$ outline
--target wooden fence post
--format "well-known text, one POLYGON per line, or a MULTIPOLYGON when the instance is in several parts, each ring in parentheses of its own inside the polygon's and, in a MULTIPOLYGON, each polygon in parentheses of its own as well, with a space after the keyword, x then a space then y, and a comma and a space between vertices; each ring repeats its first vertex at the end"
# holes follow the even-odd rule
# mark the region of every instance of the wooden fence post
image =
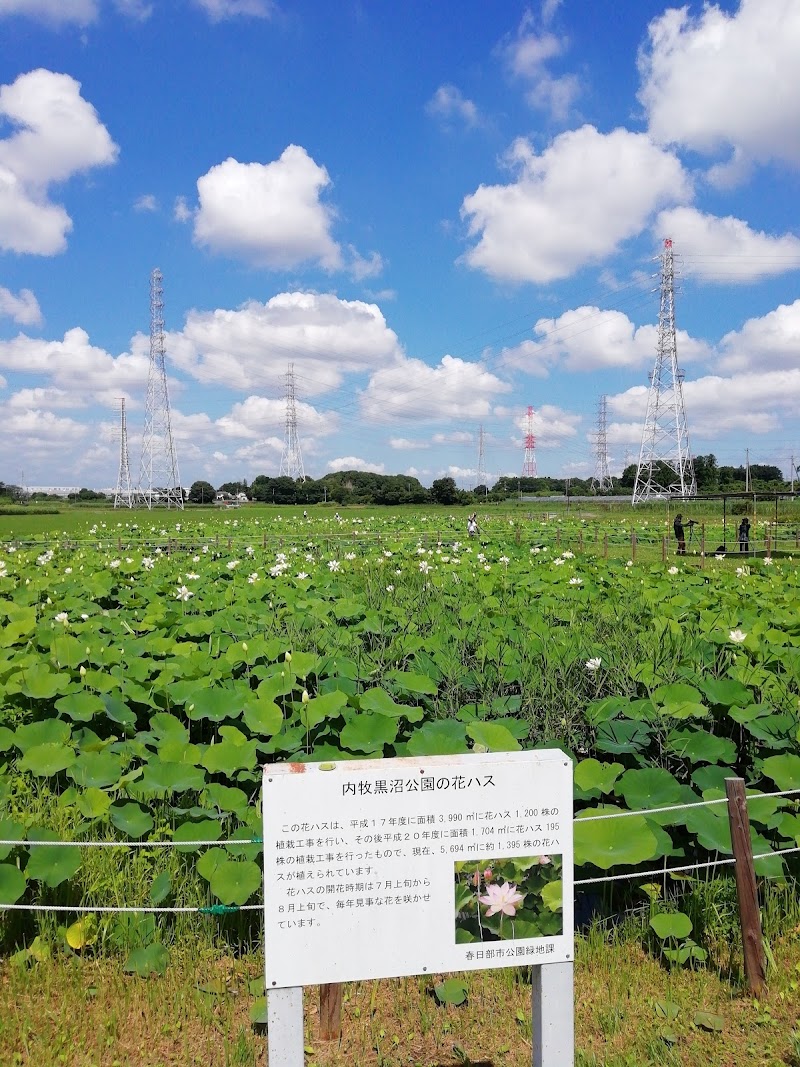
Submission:
POLYGON ((632 561, 636 561, 636 551, 637 543, 636 534, 635 530, 631 530, 631 557, 632 561))
POLYGON ((584 545, 583 532, 582 527, 579 531, 579 551, 582 553, 584 549, 584 545))
POLYGON ((768 557, 771 553, 771 537, 769 532, 767 532, 765 546, 766 550, 766 554, 768 557))
POLYGON ((665 534, 662 538, 662 562, 666 563, 667 559, 668 547, 668 540, 665 534))
POLYGON ((766 971, 764 948, 752 849, 744 778, 726 778, 725 783, 733 852, 735 860, 735 874, 742 939, 745 973, 749 990, 755 998, 761 999, 765 989, 766 971))
POLYGON ((608 560, 608 534, 605 532, 603 542, 603 558, 608 560))
POLYGON ((341 1017, 343 986, 340 982, 320 985, 319 1000, 319 1034, 321 1040, 340 1040, 342 1031, 341 1026, 341 1017))
POLYGON ((561 533, 560 529, 558 529, 556 535, 556 544, 559 549, 561 545, 561 533))

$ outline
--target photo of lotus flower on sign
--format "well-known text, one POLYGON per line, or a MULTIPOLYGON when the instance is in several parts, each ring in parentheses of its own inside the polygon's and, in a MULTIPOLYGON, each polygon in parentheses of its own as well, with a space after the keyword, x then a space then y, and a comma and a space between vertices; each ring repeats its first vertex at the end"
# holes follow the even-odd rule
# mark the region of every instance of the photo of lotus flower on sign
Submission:
POLYGON ((559 854, 509 857, 490 856, 454 864, 455 906, 455 940, 457 944, 548 937, 563 934, 563 895, 561 875, 562 858, 559 854))

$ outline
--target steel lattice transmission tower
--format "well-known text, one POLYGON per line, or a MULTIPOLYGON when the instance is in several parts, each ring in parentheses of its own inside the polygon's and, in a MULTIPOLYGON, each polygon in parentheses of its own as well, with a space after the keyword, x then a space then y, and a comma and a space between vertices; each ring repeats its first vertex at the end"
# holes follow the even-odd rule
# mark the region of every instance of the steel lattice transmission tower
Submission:
POLYGON ((290 363, 287 368, 286 379, 286 395, 285 436, 279 474, 294 479, 305 480, 304 468, 297 427, 296 396, 295 388, 294 365, 290 363))
POLYGON ((598 425, 594 436, 595 450, 595 470, 590 485, 598 492, 604 492, 610 490, 613 486, 613 481, 610 470, 610 462, 607 439, 607 395, 601 395, 598 406, 598 425))
POLYGON ((533 429, 534 408, 528 405, 526 415, 526 428, 524 457, 522 471, 522 477, 529 478, 537 478, 537 466, 535 454, 535 437, 533 429))
POLYGON ((157 267, 151 272, 150 289, 150 356, 138 499, 150 509, 157 503, 183 510, 184 502, 172 429, 165 362, 163 280, 161 272, 157 267))
POLYGON ((478 443, 478 459, 476 477, 476 488, 479 486, 485 486, 488 492, 486 465, 485 464, 485 432, 482 423, 479 428, 478 443))
POLYGON ((119 466, 117 484, 114 499, 114 507, 125 507, 132 508, 134 503, 134 494, 132 488, 129 460, 125 398, 118 398, 120 403, 120 428, 119 435, 120 443, 119 466))
POLYGON ((639 459, 632 499, 633 504, 651 499, 673 496, 687 497, 696 495, 696 481, 690 448, 683 393, 683 372, 678 368, 674 307, 675 274, 672 241, 666 238, 661 258, 660 309, 656 361, 651 377, 639 459))

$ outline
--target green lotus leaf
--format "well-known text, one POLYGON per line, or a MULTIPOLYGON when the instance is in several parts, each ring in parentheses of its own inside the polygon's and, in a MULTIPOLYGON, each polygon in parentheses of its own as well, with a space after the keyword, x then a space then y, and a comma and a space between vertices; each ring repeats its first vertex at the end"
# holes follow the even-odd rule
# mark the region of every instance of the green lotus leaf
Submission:
POLYGON ((0 752, 6 752, 11 750, 15 745, 15 732, 8 728, 9 727, 0 726, 0 752))
POLYGON ((71 748, 56 741, 32 746, 18 762, 19 769, 29 771, 35 775, 45 777, 53 776, 71 766, 76 761, 76 752, 71 748))
MULTIPOLYGON (((194 841, 217 841, 222 835, 222 827, 218 821, 205 819, 197 821, 183 823, 173 832, 173 841, 177 842, 194 841)), ((182 845, 177 847, 177 851, 185 853, 196 851, 202 846, 182 845)))
POLYGON ((718 805, 712 808, 708 807, 700 807, 687 810, 685 814, 685 826, 689 832, 695 834, 702 847, 710 851, 718 851, 730 855, 732 851, 731 837, 726 807, 722 805, 718 805))
POLYGON ((624 797, 627 805, 631 810, 656 808, 679 803, 681 799, 681 787, 677 780, 666 770, 659 768, 648 768, 641 770, 629 770, 620 778, 615 787, 615 793, 624 797))
POLYGON ((598 728, 596 740, 596 748, 600 751, 614 754, 633 753, 641 752, 649 743, 651 730, 647 723, 625 719, 608 721, 598 728))
POLYGON ((340 742, 342 747, 355 751, 370 753, 382 752, 385 745, 390 745, 395 741, 398 730, 398 721, 385 716, 366 713, 361 713, 349 718, 339 735, 340 742))
POLYGON ((329 718, 337 718, 342 709, 347 703, 347 695, 341 692, 335 691, 311 698, 307 702, 302 704, 300 710, 300 720, 307 729, 311 729, 329 718))
POLYGON ((753 737, 762 743, 763 747, 774 749, 783 749, 795 746, 798 724, 797 718, 793 713, 783 712, 757 717, 743 724, 743 728, 753 737))
POLYGON ((206 803, 217 807, 220 811, 238 814, 244 813, 248 807, 248 797, 244 791, 235 787, 230 787, 217 783, 211 783, 206 786, 203 794, 206 803))
POLYGON ((450 1004, 458 1006, 466 1002, 468 997, 468 988, 463 980, 453 978, 449 978, 442 982, 435 985, 434 990, 435 998, 442 1004, 450 1004))
POLYGON ((134 973, 143 978, 148 978, 151 974, 160 976, 165 973, 169 960, 169 951, 164 945, 155 942, 145 947, 139 948, 130 953, 124 965, 124 972, 129 973, 134 973))
POLYGON ((196 766, 200 763, 202 756, 202 751, 200 747, 173 736, 169 736, 158 744, 158 757, 162 763, 175 763, 196 766))
POLYGON ((71 846, 42 845, 30 848, 30 856, 26 869, 26 875, 29 880, 37 880, 42 882, 50 888, 55 888, 76 874, 81 865, 81 851, 79 847, 71 846))
POLYGON ((574 859, 576 866, 591 863, 604 870, 620 864, 633 865, 655 858, 658 853, 658 839, 643 816, 631 816, 623 818, 611 818, 588 822, 583 821, 590 815, 598 815, 617 810, 601 806, 593 809, 586 809, 578 814, 574 826, 574 859))
POLYGON ((474 721, 466 726, 466 732, 469 737, 486 751, 517 751, 522 748, 517 740, 506 727, 498 723, 485 721, 474 721))
POLYGON ((777 785, 779 791, 800 789, 800 756, 792 754, 784 754, 782 755, 769 757, 763 761, 762 768, 763 774, 777 785))
POLYGON ((586 708, 586 718, 591 725, 598 726, 615 718, 621 713, 626 712, 630 704, 629 698, 614 696, 591 702, 586 708))
POLYGON ((36 608, 14 605, 8 616, 8 623, 0 629, 0 645, 5 647, 17 644, 21 639, 29 637, 34 632, 37 622, 36 608))
POLYGON ((749 689, 734 679, 725 677, 721 678, 703 678, 699 684, 710 703, 728 708, 736 705, 744 707, 752 703, 752 695, 749 689))
POLYGON ((661 940, 671 939, 683 940, 688 937, 692 929, 691 919, 685 913, 678 912, 674 913, 661 913, 651 917, 650 926, 661 940))
POLYGON ((206 719, 213 722, 219 722, 227 718, 235 718, 241 711, 243 701, 242 692, 231 689, 214 686, 198 689, 191 700, 186 706, 189 717, 195 720, 206 719))
POLYGON ((159 711, 151 716, 149 722, 149 728, 159 739, 164 740, 168 739, 180 742, 189 742, 189 732, 185 724, 173 714, 159 711))
POLYGON ((222 847, 211 847, 201 855, 196 865, 196 870, 206 881, 210 881, 213 873, 219 865, 229 859, 227 852, 222 847))
POLYGON ((189 790, 201 790, 205 783, 205 774, 201 768, 186 764, 166 763, 154 758, 146 766, 141 777, 130 788, 133 793, 140 796, 179 793, 189 790))
POLYGON ((70 684, 70 678, 66 675, 52 672, 45 663, 39 663, 24 672, 21 688, 21 692, 26 696, 33 699, 48 700, 65 691, 70 684))
POLYGON ((293 673, 298 677, 304 680, 312 673, 317 673, 320 661, 318 656, 311 653, 299 651, 300 652, 293 652, 290 666, 293 673))
POLYGON ((663 707, 663 712, 675 718, 704 717, 708 715, 708 710, 702 703, 702 694, 694 687, 684 683, 674 683, 657 688, 653 694, 653 700, 663 707))
POLYGON ((262 874, 258 864, 247 860, 232 860, 226 858, 215 867, 211 875, 210 882, 211 892, 225 905, 244 905, 252 895, 258 891, 262 883, 262 874))
POLYGON ((14 738, 15 744, 24 754, 32 747, 48 743, 55 743, 66 744, 71 736, 71 728, 69 724, 54 718, 51 718, 17 727, 14 738))
POLYGON ((77 808, 84 817, 91 820, 103 817, 109 810, 111 803, 111 797, 101 789, 94 787, 89 787, 77 797, 75 803, 77 808))
POLYGON ((120 688, 120 679, 116 674, 108 672, 89 669, 83 677, 83 683, 86 688, 97 692, 102 695, 106 695, 111 692, 120 688))
POLYGON ((424 695, 438 695, 438 686, 431 678, 425 675, 402 671, 391 671, 388 676, 397 688, 406 692, 424 695))
POLYGON ((725 780, 731 776, 732 772, 729 767, 711 766, 704 766, 694 770, 691 777, 693 782, 701 792, 711 789, 721 789, 724 793, 725 785, 725 780))
POLYGON ((119 802, 112 805, 110 811, 110 817, 114 826, 132 839, 138 839, 151 832, 154 826, 154 821, 151 815, 134 802, 119 802))
POLYGON ((154 880, 150 892, 150 899, 152 904, 156 906, 161 903, 169 897, 172 891, 172 885, 170 872, 166 870, 160 873, 154 880))
POLYGON ((119 697, 113 696, 106 694, 101 698, 107 716, 111 721, 123 726, 131 728, 135 727, 137 720, 137 716, 126 705, 119 697))
POLYGON ((414 730, 409 739, 407 747, 409 756, 425 756, 463 754, 468 751, 466 739, 466 729, 462 723, 449 719, 443 719, 425 723, 420 727, 414 730))
POLYGON ((63 634, 53 638, 51 649, 52 659, 61 667, 67 667, 75 669, 87 661, 86 644, 70 634, 63 634))
POLYGON ((27 882, 25 874, 12 863, 0 863, 0 904, 14 904, 21 898, 25 891, 27 882))
POLYGON ((762 717, 771 715, 774 710, 771 706, 763 704, 750 704, 745 707, 734 706, 730 708, 728 714, 733 720, 742 724, 748 723, 755 719, 762 717))
POLYGON ((249 701, 244 710, 243 720, 251 733, 263 737, 269 737, 280 731, 283 721, 283 714, 277 704, 271 701, 257 699, 249 701))
MULTIPOLYGON (((0 840, 19 841, 23 841, 26 835, 25 827, 16 821, 4 819, 0 821, 0 840)), ((14 846, 8 845, 0 845, 0 861, 8 858, 14 846)))
POLYGON ((404 717, 410 722, 418 722, 424 718, 424 708, 414 705, 409 706, 395 702, 391 695, 383 689, 376 687, 364 692, 358 700, 362 711, 374 713, 396 718, 404 717))
POLYGON ((254 769, 258 766, 257 747, 257 742, 253 741, 242 744, 238 744, 227 738, 221 742, 212 745, 207 748, 202 760, 202 764, 210 773, 222 773, 229 775, 240 769, 254 769))
POLYGON ((122 761, 119 757, 107 752, 90 752, 81 753, 68 771, 68 776, 79 786, 86 788, 90 787, 101 788, 117 785, 122 772, 122 761))
POLYGON ((600 762, 593 758, 589 758, 580 761, 574 768, 574 784, 586 794, 599 796, 611 792, 615 782, 624 769, 622 764, 600 762))
POLYGON ((688 760, 692 763, 704 762, 709 763, 734 763, 738 754, 736 745, 730 739, 720 737, 698 729, 685 729, 670 732, 667 742, 667 748, 680 757, 688 760))

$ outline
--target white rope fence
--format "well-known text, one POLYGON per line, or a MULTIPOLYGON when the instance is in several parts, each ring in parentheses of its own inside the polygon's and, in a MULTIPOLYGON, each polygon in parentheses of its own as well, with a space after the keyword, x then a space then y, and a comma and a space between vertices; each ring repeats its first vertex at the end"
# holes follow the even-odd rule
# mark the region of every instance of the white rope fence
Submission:
MULTIPOLYGON (((158 907, 144 906, 104 906, 25 904, 0 904, 0 911, 56 912, 85 913, 202 914, 221 915, 245 911, 259 911, 263 909, 263 903, 248 905, 223 905, 158 907)), ((176 841, 172 840, 148 841, 90 841, 0 840, 0 847, 78 847, 101 848, 195 848, 211 846, 250 846, 263 844, 263 839, 255 837, 250 839, 201 840, 176 841)), ((575 880, 574 887, 593 885, 645 878, 662 878, 668 875, 702 870, 735 864, 735 858, 719 858, 710 861, 575 880)), ((658 814, 729 803, 726 797, 710 800, 663 806, 654 808, 611 812, 574 819, 572 825, 609 819, 658 814)), ((800 795, 800 788, 766 793, 748 794, 747 801, 800 795)), ((755 855, 753 861, 800 853, 800 846, 755 855)))

